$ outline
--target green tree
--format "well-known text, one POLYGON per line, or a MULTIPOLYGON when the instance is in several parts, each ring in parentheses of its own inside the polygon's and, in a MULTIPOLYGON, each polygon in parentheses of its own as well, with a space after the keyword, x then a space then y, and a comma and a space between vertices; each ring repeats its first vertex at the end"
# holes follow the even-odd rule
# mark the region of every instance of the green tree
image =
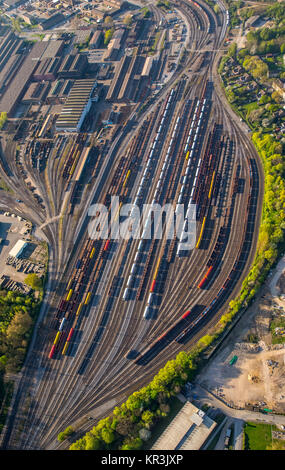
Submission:
POLYGON ((100 448, 100 440, 96 438, 89 433, 85 438, 85 444, 84 449, 87 450, 99 450, 100 448))
POLYGON ((143 422, 148 425, 149 425, 149 426, 153 424, 153 422, 154 414, 149 410, 147 410, 143 412, 141 417, 143 422))
POLYGON ((107 429, 103 429, 101 434, 102 436, 102 440, 107 444, 111 444, 114 440, 114 434, 111 430, 106 428, 107 429))
POLYGON ((31 287, 35 290, 41 290, 43 286, 42 280, 34 273, 31 273, 27 275, 25 279, 25 283, 31 287))
MULTIPOLYGON (((86 449, 86 437, 85 437, 78 440, 69 447, 70 450, 93 450, 93 449, 86 449)), ((94 450, 98 450, 99 449, 95 449, 94 450)))
POLYGON ((136 438, 131 439, 127 438, 124 442, 124 443, 121 448, 121 450, 137 450, 141 448, 143 443, 142 439, 138 437, 136 438))
POLYGON ((6 123, 7 119, 7 112, 1 112, 0 115, 0 131, 3 128, 5 123, 6 123))
POLYGON ((104 44, 107 45, 108 45, 110 41, 112 38, 114 31, 114 29, 112 28, 110 29, 109 29, 105 31, 104 40, 104 44))
POLYGON ((231 57, 236 57, 237 48, 237 44, 235 42, 231 44, 228 50, 228 55, 231 57))
POLYGON ((61 442, 68 438, 70 436, 74 433, 74 429, 70 426, 66 428, 63 432, 59 433, 57 438, 59 442, 61 442))

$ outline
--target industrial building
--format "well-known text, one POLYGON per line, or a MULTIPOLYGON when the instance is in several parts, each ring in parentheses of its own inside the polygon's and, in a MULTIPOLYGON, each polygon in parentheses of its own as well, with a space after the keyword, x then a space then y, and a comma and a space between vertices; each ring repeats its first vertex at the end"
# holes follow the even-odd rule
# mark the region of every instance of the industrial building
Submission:
POLYGON ((119 64, 117 64, 113 80, 107 94, 106 99, 107 101, 111 101, 116 100, 118 94, 124 79, 126 73, 128 69, 129 65, 131 61, 131 57, 126 55, 120 60, 119 64))
POLYGON ((86 44, 89 40, 90 39, 91 31, 89 30, 77 30, 75 33, 74 41, 74 45, 86 44))
POLYGON ((47 104, 57 104, 64 103, 68 95, 73 84, 73 81, 69 79, 65 80, 64 79, 60 79, 54 84, 53 85, 46 99, 47 104))
POLYGON ((48 58, 61 57, 64 47, 64 41, 62 40, 51 40, 47 42, 47 46, 41 57, 43 59, 48 58))
POLYGON ((186 402, 182 408, 155 443, 152 448, 152 450, 199 450, 210 435, 216 426, 216 422, 207 416, 203 411, 199 409, 190 402, 186 402))
MULTIPOLYGON (((0 50, 0 84, 3 94, 0 101, 0 109, 7 112, 8 117, 13 117, 17 107, 26 92, 29 85, 32 80, 35 71, 38 67, 42 67, 41 62, 42 58, 52 57, 61 53, 63 42, 61 41, 38 42, 34 44, 28 55, 20 54, 15 56, 15 48, 16 52, 20 46, 17 41, 15 42, 14 36, 10 34, 2 40, 0 50), (1 73, 1 63, 5 65, 1 73), (7 70, 8 63, 11 68, 7 70), (9 45, 12 40, 12 46, 9 45)), ((55 76, 53 68, 55 66, 56 60, 49 71, 51 78, 55 76)))
MULTIPOLYGON (((10 54, 7 57, 6 56, 2 62, 0 58, 0 94, 3 94, 10 83, 21 66, 26 57, 22 54, 17 53, 19 52, 17 46, 16 49, 12 50, 10 54)), ((1 43, 0 45, 0 51, 1 49, 1 43)))
POLYGON ((153 68, 154 59, 152 58, 154 57, 148 56, 145 61, 145 63, 142 71, 141 76, 150 76, 153 68))
POLYGON ((103 60, 106 61, 113 61, 118 60, 118 56, 120 51, 121 46, 120 41, 119 39, 112 39, 108 45, 108 47, 105 53, 104 52, 104 56, 103 60))
POLYGON ((96 30, 98 31, 95 31, 89 43, 89 48, 94 49, 95 49, 99 48, 102 42, 102 40, 103 36, 101 31, 100 30, 96 30))
POLYGON ((68 55, 63 61, 58 71, 58 77, 61 78, 81 78, 85 71, 88 65, 88 60, 86 56, 81 54, 78 54, 74 55, 68 55))
POLYGON ((37 83, 31 83, 24 96, 22 100, 23 104, 39 104, 45 101, 50 85, 48 82, 42 83, 35 82, 37 83))
POLYGON ((8 117, 12 117, 14 114, 18 105, 26 90, 34 70, 37 64, 31 57, 27 57, 23 63, 21 67, 20 73, 16 74, 11 82, 9 86, 6 90, 0 102, 0 109, 6 112, 8 117))
POLYGON ((145 61, 145 57, 141 56, 133 56, 128 70, 124 78, 123 84, 118 95, 118 101, 137 101, 137 93, 140 86, 141 78, 141 74, 145 61))
POLYGON ((25 58, 20 52, 24 41, 19 38, 12 32, 8 32, 0 41, 0 93, 3 93, 5 89, 8 85, 25 58))
POLYGON ((104 0, 103 2, 104 6, 110 6, 112 8, 121 8, 125 0, 104 0))
POLYGON ((66 21, 66 17, 61 13, 55 13, 55 14, 44 20, 39 24, 39 28, 43 30, 47 30, 59 25, 60 24, 65 22, 66 21))
POLYGON ((3 4, 6 8, 11 9, 15 8, 19 6, 24 3, 25 3, 25 0, 4 0, 3 4))
POLYGON ((60 65, 60 59, 61 58, 57 57, 52 58, 46 57, 38 64, 38 66, 34 72, 33 76, 33 80, 36 81, 53 81, 56 79, 58 70, 60 65))
POLYGON ((137 101, 141 90, 142 85, 146 86, 148 78, 148 74, 146 69, 144 77, 142 73, 144 69, 145 61, 145 57, 138 55, 136 56, 124 56, 121 60, 116 69, 113 80, 107 94, 106 99, 108 101, 116 101, 120 102, 127 101, 137 101))
POLYGON ((9 253, 9 256, 16 257, 14 258, 19 258, 23 252, 26 247, 28 243, 23 240, 18 240, 17 242, 9 253))
POLYGON ((135 23, 128 31, 128 36, 126 40, 126 43, 128 47, 136 44, 137 41, 142 38, 143 39, 146 37, 148 29, 151 23, 149 20, 145 19, 139 19, 139 20, 135 22, 135 23))
POLYGON ((16 54, 22 45, 23 41, 19 38, 12 32, 9 32, 0 42, 0 71, 4 67, 12 54, 16 54))
POLYGON ((79 132, 85 117, 89 111, 91 106, 92 100, 92 94, 98 83, 93 79, 86 79, 84 80, 76 80, 63 107, 59 117, 56 122, 56 127, 57 131, 79 132))

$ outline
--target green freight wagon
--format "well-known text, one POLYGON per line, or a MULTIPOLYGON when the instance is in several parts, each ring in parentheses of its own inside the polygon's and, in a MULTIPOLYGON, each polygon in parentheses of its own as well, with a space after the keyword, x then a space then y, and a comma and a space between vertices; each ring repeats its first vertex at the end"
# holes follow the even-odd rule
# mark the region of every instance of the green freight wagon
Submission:
POLYGON ((238 357, 239 356, 234 355, 236 356, 233 356, 229 363, 231 365, 232 365, 237 361, 238 357))

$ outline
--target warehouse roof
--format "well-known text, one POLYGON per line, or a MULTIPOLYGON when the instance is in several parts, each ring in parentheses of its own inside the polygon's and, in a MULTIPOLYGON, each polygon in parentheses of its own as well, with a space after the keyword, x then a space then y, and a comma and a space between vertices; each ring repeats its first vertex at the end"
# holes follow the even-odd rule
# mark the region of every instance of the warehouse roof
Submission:
POLYGON ((17 258, 22 253, 24 249, 27 245, 27 244, 28 243, 23 240, 18 240, 17 242, 9 253, 9 256, 15 257, 17 258))
POLYGON ((56 128, 62 127, 63 128, 67 127, 76 129, 83 113, 88 105, 90 99, 93 91, 96 85, 96 81, 93 79, 85 79, 81 80, 76 80, 63 107, 60 115, 56 122, 56 128))
POLYGON ((47 42, 48 46, 43 54, 43 58, 49 57, 50 58, 56 57, 61 55, 64 44, 64 41, 60 40, 51 40, 47 42))
POLYGON ((64 22, 66 20, 65 16, 61 13, 57 13, 51 16, 47 19, 43 21, 42 22, 39 26, 41 29, 46 30, 52 28, 57 25, 64 22))
POLYGON ((21 97, 33 72, 33 71, 37 64, 37 62, 28 57, 24 62, 21 67, 20 71, 15 76, 12 81, 9 85, 0 102, 0 110, 7 112, 8 116, 12 112, 14 107, 16 103, 21 97))
POLYGON ((152 447, 155 450, 199 450, 216 425, 216 422, 206 416, 204 412, 200 410, 190 402, 186 402, 186 403, 165 430, 152 447))
POLYGON ((39 102, 44 100, 46 96, 50 86, 51 85, 47 82, 42 82, 44 83, 38 82, 35 82, 31 83, 24 96, 22 100, 24 102, 39 102))
POLYGON ((6 7, 15 7, 23 3, 24 3, 25 0, 4 0, 4 2, 3 2, 6 7))

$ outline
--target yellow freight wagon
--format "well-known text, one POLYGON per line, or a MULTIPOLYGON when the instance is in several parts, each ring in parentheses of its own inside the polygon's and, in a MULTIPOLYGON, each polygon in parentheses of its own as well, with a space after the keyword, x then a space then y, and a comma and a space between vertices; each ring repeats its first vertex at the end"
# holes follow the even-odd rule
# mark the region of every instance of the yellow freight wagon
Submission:
POLYGON ((61 333, 59 330, 57 333, 53 344, 56 345, 58 341, 61 334, 61 333))
POLYGON ((66 352, 69 344, 69 342, 66 342, 62 351, 62 355, 65 355, 66 352))
POLYGON ((72 295, 73 291, 74 290, 70 289, 66 299, 67 301, 70 300, 70 299, 72 295))

